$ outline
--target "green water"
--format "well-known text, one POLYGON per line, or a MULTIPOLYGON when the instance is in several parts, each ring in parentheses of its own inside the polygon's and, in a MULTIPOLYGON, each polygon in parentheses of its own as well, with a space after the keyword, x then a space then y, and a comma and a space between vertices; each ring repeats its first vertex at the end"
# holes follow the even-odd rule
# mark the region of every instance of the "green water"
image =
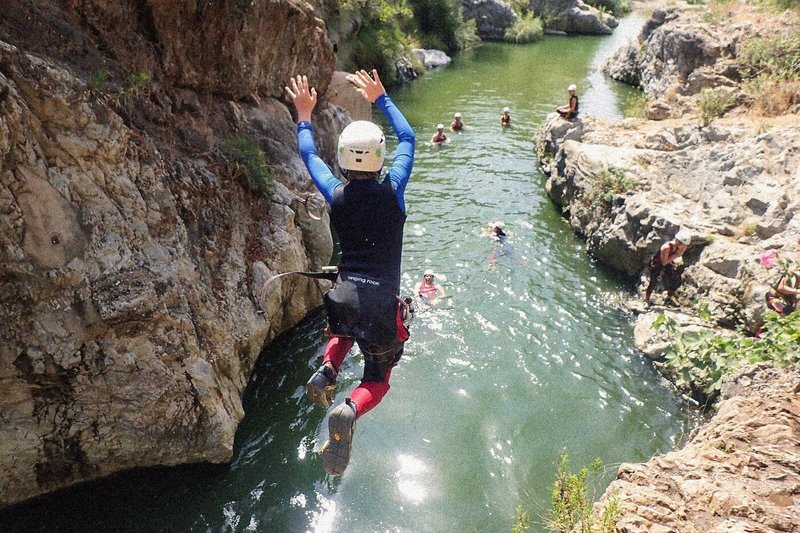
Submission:
MULTIPOLYGON (((565 103, 567 84, 579 83, 583 112, 614 116, 630 91, 610 84, 593 70, 614 43, 635 32, 642 19, 633 18, 611 38, 551 38, 531 46, 484 45, 448 67, 392 94, 417 132, 419 142, 413 177, 407 191, 408 216, 403 263, 405 290, 412 291, 425 268, 433 268, 452 298, 439 308, 423 310, 416 319, 406 353, 392 377, 392 389, 380 406, 359 421, 350 466, 342 478, 325 477, 317 450, 326 437, 325 412, 303 399, 303 386, 322 354, 324 316, 318 311, 267 348, 256 369, 245 398, 246 417, 237 434, 235 457, 230 465, 186 467, 135 472, 88 484, 0 513, 0 529, 55 531, 399 531, 403 532, 508 531, 518 502, 535 517, 545 511, 559 453, 566 448, 577 466, 599 457, 608 464, 640 461, 673 448, 696 423, 695 415, 674 396, 633 346, 630 321, 613 303, 626 295, 622 281, 592 262, 544 193, 542 176, 537 173, 531 142, 535 128, 555 106, 565 103), (448 122, 456 110, 472 128, 441 149, 425 145, 437 122, 448 122), (510 243, 489 263, 495 245, 478 230, 497 219, 505 221, 510 243), (503 131, 497 123, 503 106, 511 107, 514 127, 503 131)), ((361 376, 361 356, 349 356, 341 372, 339 401, 361 376)), ((603 482, 610 481, 616 468, 610 467, 603 482)))

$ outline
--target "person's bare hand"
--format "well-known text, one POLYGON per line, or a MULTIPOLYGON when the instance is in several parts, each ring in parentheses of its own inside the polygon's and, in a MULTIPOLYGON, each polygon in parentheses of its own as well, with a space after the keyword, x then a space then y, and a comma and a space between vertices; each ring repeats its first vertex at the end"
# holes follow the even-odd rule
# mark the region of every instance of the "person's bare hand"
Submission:
POLYGON ((286 90, 288 95, 292 100, 296 108, 298 117, 297 122, 310 121, 313 110, 317 103, 317 93, 314 87, 309 88, 307 76, 303 76, 297 75, 296 78, 290 78, 290 84, 291 88, 287 85, 286 90))
POLYGON ((357 71, 353 74, 348 74, 347 79, 355 85, 357 91, 369 102, 373 103, 382 95, 386 92, 377 72, 374 68, 371 75, 364 70, 357 71))

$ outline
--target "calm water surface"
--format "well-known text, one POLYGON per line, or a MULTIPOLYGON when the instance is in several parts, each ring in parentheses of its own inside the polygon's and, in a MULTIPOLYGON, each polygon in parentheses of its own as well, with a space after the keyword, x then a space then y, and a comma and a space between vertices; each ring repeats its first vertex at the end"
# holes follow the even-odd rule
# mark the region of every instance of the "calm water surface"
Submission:
MULTIPOLYGON (((0 514, 0 529, 56 531, 298 531, 392 532, 509 531, 515 506, 520 503, 535 517, 546 510, 559 452, 567 450, 576 466, 598 457, 608 464, 641 461, 674 447, 697 421, 633 347, 631 324, 613 303, 624 295, 623 282, 591 261, 545 194, 530 143, 536 127, 555 106, 566 103, 568 83, 579 83, 582 112, 615 117, 630 91, 608 82, 595 68, 619 42, 635 34, 644 19, 631 16, 612 38, 551 38, 531 46, 483 45, 448 67, 392 94, 416 131, 419 142, 414 174, 407 191, 408 216, 403 263, 405 289, 412 292, 425 268, 433 268, 452 297, 438 307, 420 311, 406 353, 392 377, 392 390, 380 406, 359 422, 350 466, 342 478, 325 477, 317 450, 326 437, 325 412, 303 399, 303 384, 319 363, 324 344, 324 316, 318 311, 266 349, 245 396, 246 417, 238 431, 234 461, 228 466, 200 466, 135 472, 75 488, 0 514), (447 123, 458 110, 470 128, 441 149, 425 145, 438 122, 447 123), (505 222, 510 242, 499 251, 479 230, 498 218, 505 222), (511 107, 514 126, 503 131, 497 123, 503 106, 511 107)), ((340 401, 361 376, 361 357, 356 352, 342 367, 340 401)), ((607 484, 616 469, 612 466, 603 480, 607 484)))

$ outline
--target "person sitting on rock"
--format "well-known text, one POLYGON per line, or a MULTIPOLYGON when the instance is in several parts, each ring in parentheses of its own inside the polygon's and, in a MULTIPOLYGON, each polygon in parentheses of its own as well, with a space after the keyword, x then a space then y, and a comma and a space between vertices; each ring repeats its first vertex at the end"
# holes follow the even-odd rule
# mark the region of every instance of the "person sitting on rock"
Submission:
POLYGON ((794 312, 797 308, 797 301, 800 294, 800 269, 797 263, 792 266, 784 269, 777 281, 766 294, 766 304, 768 308, 784 316, 794 312))
POLYGON ((577 88, 575 84, 571 84, 568 88, 568 90, 570 97, 568 105, 558 107, 556 110, 562 118, 570 120, 578 116, 579 104, 577 93, 577 88))
POLYGON ((645 292, 645 302, 649 304, 652 293, 656 287, 660 275, 667 292, 667 298, 665 302, 671 304, 675 293, 680 285, 681 281, 677 268, 683 261, 682 257, 691 241, 691 235, 687 230, 683 229, 676 234, 674 239, 663 244, 648 263, 649 273, 649 283, 645 292))
POLYGON ((437 131, 432 137, 430 142, 433 144, 440 144, 445 143, 449 140, 447 136, 444 132, 444 125, 441 123, 437 125, 437 131))
POLYGON ((462 116, 460 112, 454 113, 454 118, 450 126, 451 131, 456 132, 463 130, 465 126, 462 120, 462 116))
POLYGON ((500 118, 500 123, 502 126, 507 127, 511 125, 510 107, 504 107, 503 112, 500 118))
POLYGON ((415 135, 407 121, 388 95, 376 71, 370 74, 362 70, 348 77, 362 97, 382 111, 397 136, 398 143, 391 166, 383 180, 379 180, 386 155, 385 136, 380 127, 370 121, 355 121, 344 128, 338 140, 337 161, 347 181, 341 182, 316 152, 311 117, 317 102, 317 91, 310 87, 306 76, 293 77, 286 91, 297 111, 298 148, 314 184, 331 207, 330 223, 340 239, 341 257, 338 276, 332 288, 323 297, 332 336, 325 349, 322 366, 307 381, 306 394, 311 401, 325 407, 329 405, 341 364, 355 341, 364 356, 364 373, 360 383, 346 400, 334 409, 328 419, 329 440, 322 448, 323 467, 331 475, 342 475, 349 462, 353 435, 357 420, 380 403, 390 388, 389 381, 394 366, 398 363, 409 335, 407 327, 413 312, 408 299, 399 300, 403 233, 406 216, 404 192, 409 181, 415 154, 415 135))

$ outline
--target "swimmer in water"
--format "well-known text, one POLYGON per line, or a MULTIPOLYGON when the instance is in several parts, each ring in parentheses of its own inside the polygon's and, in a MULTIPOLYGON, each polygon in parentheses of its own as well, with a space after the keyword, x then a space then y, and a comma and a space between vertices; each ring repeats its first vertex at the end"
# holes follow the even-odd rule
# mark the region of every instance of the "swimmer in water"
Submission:
POLYGON ((505 127, 507 127, 511 125, 510 107, 504 107, 503 112, 503 113, 500 118, 500 124, 505 127))
POLYGON ((466 127, 462 120, 462 116, 460 112, 454 113, 454 118, 450 126, 451 131, 456 132, 463 130, 466 127))
POLYGON ((444 125, 440 123, 437 126, 437 131, 432 137, 430 142, 433 144, 441 144, 449 142, 448 136, 444 133, 444 125))
POLYGON ((439 298, 444 297, 445 295, 444 289, 434 281, 435 275, 433 269, 427 269, 424 273, 423 280, 420 284, 417 290, 418 295, 426 303, 430 305, 437 305, 439 298))

